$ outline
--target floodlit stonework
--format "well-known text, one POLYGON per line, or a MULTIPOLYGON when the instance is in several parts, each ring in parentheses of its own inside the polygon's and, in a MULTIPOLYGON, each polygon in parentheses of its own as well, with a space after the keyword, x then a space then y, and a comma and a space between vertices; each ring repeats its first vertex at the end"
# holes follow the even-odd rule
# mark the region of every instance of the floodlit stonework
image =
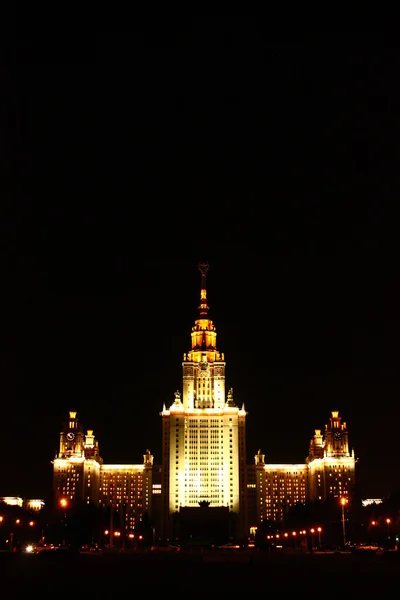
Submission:
POLYGON ((237 537, 248 536, 250 528, 267 519, 282 521, 291 506, 308 501, 323 501, 328 497, 348 497, 355 483, 355 454, 349 447, 348 430, 337 411, 333 411, 324 431, 316 430, 310 443, 308 456, 303 464, 267 464, 260 448, 255 456, 254 464, 246 465, 246 411, 244 405, 237 404, 232 388, 226 392, 225 372, 226 366, 224 354, 217 349, 215 327, 208 314, 206 279, 208 265, 200 264, 201 282, 199 313, 191 332, 191 349, 183 355, 182 370, 183 378, 182 391, 175 392, 171 405, 162 407, 162 463, 154 466, 152 454, 147 449, 140 464, 105 465, 99 453, 99 445, 91 429, 84 433, 75 412, 70 411, 68 422, 60 434, 59 452, 53 462, 55 502, 94 501, 96 505, 112 506, 122 513, 126 532, 133 531, 137 522, 146 512, 157 529, 157 537, 172 537, 174 519, 182 509, 202 508, 202 514, 207 514, 203 507, 224 508, 234 517, 234 532, 237 537))

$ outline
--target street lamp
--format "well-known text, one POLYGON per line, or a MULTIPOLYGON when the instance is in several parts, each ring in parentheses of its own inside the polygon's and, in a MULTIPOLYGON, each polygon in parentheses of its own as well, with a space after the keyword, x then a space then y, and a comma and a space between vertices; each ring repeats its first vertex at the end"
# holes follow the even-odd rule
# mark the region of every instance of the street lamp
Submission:
POLYGON ((388 527, 388 540, 390 540, 390 528, 391 520, 390 518, 386 518, 386 522, 388 527))
POLYGON ((121 532, 119 531, 114 531, 113 534, 114 536, 117 540, 117 547, 119 550, 119 539, 121 536, 121 532))
POLYGON ((313 528, 312 527, 310 531, 311 535, 311 550, 313 550, 314 546, 314 537, 315 529, 313 528))
POLYGON ((321 546, 321 538, 322 528, 320 527, 317 528, 318 536, 318 542, 320 548, 321 546))
MULTIPOLYGON (((66 535, 67 519, 67 509, 69 505, 68 499, 64 497, 59 500, 59 504, 61 508, 65 509, 64 518, 63 535, 63 540, 62 545, 65 546, 66 544, 66 535)), ((63 521, 60 522, 63 523, 63 521)))
POLYGON ((345 514, 344 509, 348 502, 348 499, 346 498, 341 498, 340 503, 341 503, 342 511, 342 524, 343 536, 343 540, 344 548, 346 545, 346 537, 345 518, 345 514))

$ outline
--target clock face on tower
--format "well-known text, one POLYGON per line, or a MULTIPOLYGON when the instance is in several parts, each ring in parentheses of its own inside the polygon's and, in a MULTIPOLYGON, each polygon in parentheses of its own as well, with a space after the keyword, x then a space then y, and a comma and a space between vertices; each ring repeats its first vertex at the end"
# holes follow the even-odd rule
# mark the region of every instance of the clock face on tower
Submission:
POLYGON ((68 432, 66 436, 69 441, 70 441, 74 440, 75 436, 76 435, 72 432, 68 432))
POLYGON ((337 431, 334 434, 334 439, 338 441, 340 441, 342 436, 341 437, 341 432, 337 431))

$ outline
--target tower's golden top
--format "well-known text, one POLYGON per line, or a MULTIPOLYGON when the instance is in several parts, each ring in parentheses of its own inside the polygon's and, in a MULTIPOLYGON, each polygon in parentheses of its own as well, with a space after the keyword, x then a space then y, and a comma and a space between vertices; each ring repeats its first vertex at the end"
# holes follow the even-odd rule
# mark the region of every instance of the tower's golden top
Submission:
POLYGON ((193 360, 197 362, 201 361, 205 352, 207 355, 207 360, 215 360, 216 344, 216 330, 211 319, 209 318, 208 313, 209 307, 207 301, 206 274, 209 269, 209 264, 205 262, 201 262, 197 265, 201 273, 201 284, 200 295, 199 316, 196 320, 191 334, 192 348, 187 357, 189 361, 193 360))
POLYGON ((206 278, 206 274, 209 269, 209 263, 200 262, 198 266, 201 273, 201 280, 200 303, 199 309, 200 313, 200 318, 207 318, 209 308, 207 302, 206 278))

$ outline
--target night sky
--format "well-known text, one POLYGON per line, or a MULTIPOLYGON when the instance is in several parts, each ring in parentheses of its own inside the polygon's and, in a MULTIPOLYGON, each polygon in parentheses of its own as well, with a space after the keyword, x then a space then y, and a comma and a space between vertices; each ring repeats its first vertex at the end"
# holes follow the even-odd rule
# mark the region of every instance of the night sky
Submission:
POLYGON ((350 443, 359 459, 358 479, 363 497, 381 497, 399 487, 399 314, 398 221, 393 210, 399 199, 399 48, 379 33, 315 33, 269 38, 251 18, 196 18, 176 31, 150 28, 128 33, 105 32, 86 38, 20 39, 8 50, 12 76, 4 75, 6 98, 2 161, 5 185, 1 211, 2 285, 0 495, 45 496, 51 486, 51 462, 57 449, 60 429, 70 410, 77 410, 85 428, 94 428, 105 462, 140 463, 147 447, 161 462, 161 409, 181 386, 181 361, 190 344, 190 332, 198 313, 200 284, 199 261, 210 262, 207 281, 210 316, 217 328, 217 345, 227 361, 227 389, 233 386, 236 403, 246 407, 248 463, 260 447, 270 462, 304 462, 315 427, 323 429, 332 410, 339 410, 349 427, 350 443))

